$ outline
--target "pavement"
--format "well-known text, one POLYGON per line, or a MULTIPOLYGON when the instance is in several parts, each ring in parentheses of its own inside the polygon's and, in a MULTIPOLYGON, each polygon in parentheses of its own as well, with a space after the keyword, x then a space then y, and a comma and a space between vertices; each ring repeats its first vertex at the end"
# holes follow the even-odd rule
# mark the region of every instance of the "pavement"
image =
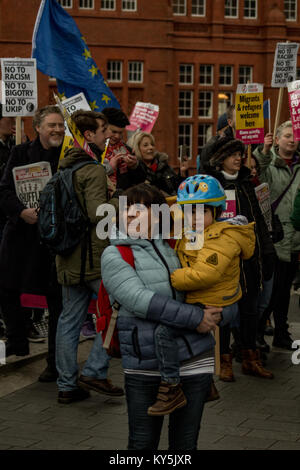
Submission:
MULTIPOLYGON (((91 398, 81 402, 64 405, 57 403, 57 388, 55 383, 40 383, 37 378, 46 365, 45 357, 47 348, 46 344, 32 344, 31 355, 24 358, 9 358, 8 364, 0 366, 0 450, 126 450, 128 437, 126 405, 124 397, 114 399, 91 391, 91 398)), ((293 352, 274 348, 268 356, 267 367, 275 373, 274 381, 242 375, 240 364, 234 361, 233 368, 236 379, 235 383, 224 383, 215 378, 216 385, 220 393, 221 399, 206 404, 203 416, 198 444, 198 450, 300 450, 300 365, 293 364, 291 360, 293 352)), ((299 296, 292 295, 289 314, 290 330, 294 340, 300 340, 300 319, 299 296)), ((123 386, 123 375, 120 360, 112 359, 110 363, 109 376, 116 385, 123 386)), ((84 340, 79 344, 78 360, 81 365, 86 358, 92 345, 91 340, 84 340)), ((164 423, 159 449, 167 450, 168 418, 164 423)), ((267 342, 271 345, 272 337, 266 337, 267 342)))

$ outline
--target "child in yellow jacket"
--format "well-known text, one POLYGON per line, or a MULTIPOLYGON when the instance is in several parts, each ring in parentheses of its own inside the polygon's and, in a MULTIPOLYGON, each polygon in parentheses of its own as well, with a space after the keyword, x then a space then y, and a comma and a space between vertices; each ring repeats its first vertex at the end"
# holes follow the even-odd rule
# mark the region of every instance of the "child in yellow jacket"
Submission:
MULTIPOLYGON (((178 192, 177 203, 184 206, 189 205, 191 231, 188 237, 184 236, 177 244, 176 248, 182 267, 171 274, 172 286, 181 291, 186 291, 186 303, 223 307, 224 324, 237 315, 238 311, 237 302, 242 296, 240 284, 240 258, 249 259, 254 254, 255 242, 254 222, 249 224, 245 217, 240 216, 217 223, 217 219, 226 206, 225 202, 226 196, 223 188, 215 178, 205 175, 196 175, 186 179, 179 187, 178 192), (199 217, 199 205, 202 205, 202 217, 199 217)), ((162 380, 160 391, 165 389, 166 393, 158 395, 156 403, 147 410, 149 415, 160 415, 167 414, 185 405, 186 400, 180 387, 179 364, 177 358, 176 330, 159 324, 155 333, 156 351, 159 361, 162 380)))

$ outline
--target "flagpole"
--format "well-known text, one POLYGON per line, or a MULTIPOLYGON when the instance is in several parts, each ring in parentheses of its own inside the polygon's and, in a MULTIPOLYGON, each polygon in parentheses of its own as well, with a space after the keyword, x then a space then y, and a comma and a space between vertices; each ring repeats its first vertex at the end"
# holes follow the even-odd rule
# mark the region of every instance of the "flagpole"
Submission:
POLYGON ((39 27, 40 22, 45 5, 46 0, 42 0, 39 8, 35 24, 33 32, 32 41, 32 52, 31 56, 33 57, 33 52, 36 47, 36 34, 39 27))

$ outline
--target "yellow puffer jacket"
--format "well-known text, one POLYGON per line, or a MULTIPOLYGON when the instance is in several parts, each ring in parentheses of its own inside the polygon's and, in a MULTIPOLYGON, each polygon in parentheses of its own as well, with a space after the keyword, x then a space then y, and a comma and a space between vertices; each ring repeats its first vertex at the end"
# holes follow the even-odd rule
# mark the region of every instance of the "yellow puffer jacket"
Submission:
POLYGON ((255 246, 255 239, 254 222, 246 225, 234 225, 227 222, 215 222, 204 230, 204 244, 202 249, 198 250, 186 250, 187 239, 184 238, 179 241, 177 248, 177 253, 181 262, 182 268, 175 271, 171 274, 172 285, 179 291, 186 291, 186 303, 201 303, 205 305, 218 306, 225 306, 233 304, 241 298, 242 294, 241 288, 239 283, 240 275, 240 257, 243 259, 249 259, 253 255, 255 246))

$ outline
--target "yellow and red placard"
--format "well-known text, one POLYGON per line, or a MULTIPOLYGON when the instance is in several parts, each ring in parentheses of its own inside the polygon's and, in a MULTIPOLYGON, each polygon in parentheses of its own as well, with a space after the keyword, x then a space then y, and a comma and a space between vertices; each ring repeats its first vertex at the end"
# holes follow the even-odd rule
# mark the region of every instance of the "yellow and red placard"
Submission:
POLYGON ((264 143, 264 125, 263 102, 263 85, 254 83, 252 84, 238 85, 236 96, 236 102, 235 106, 236 114, 236 138, 242 140, 245 145, 264 143))

